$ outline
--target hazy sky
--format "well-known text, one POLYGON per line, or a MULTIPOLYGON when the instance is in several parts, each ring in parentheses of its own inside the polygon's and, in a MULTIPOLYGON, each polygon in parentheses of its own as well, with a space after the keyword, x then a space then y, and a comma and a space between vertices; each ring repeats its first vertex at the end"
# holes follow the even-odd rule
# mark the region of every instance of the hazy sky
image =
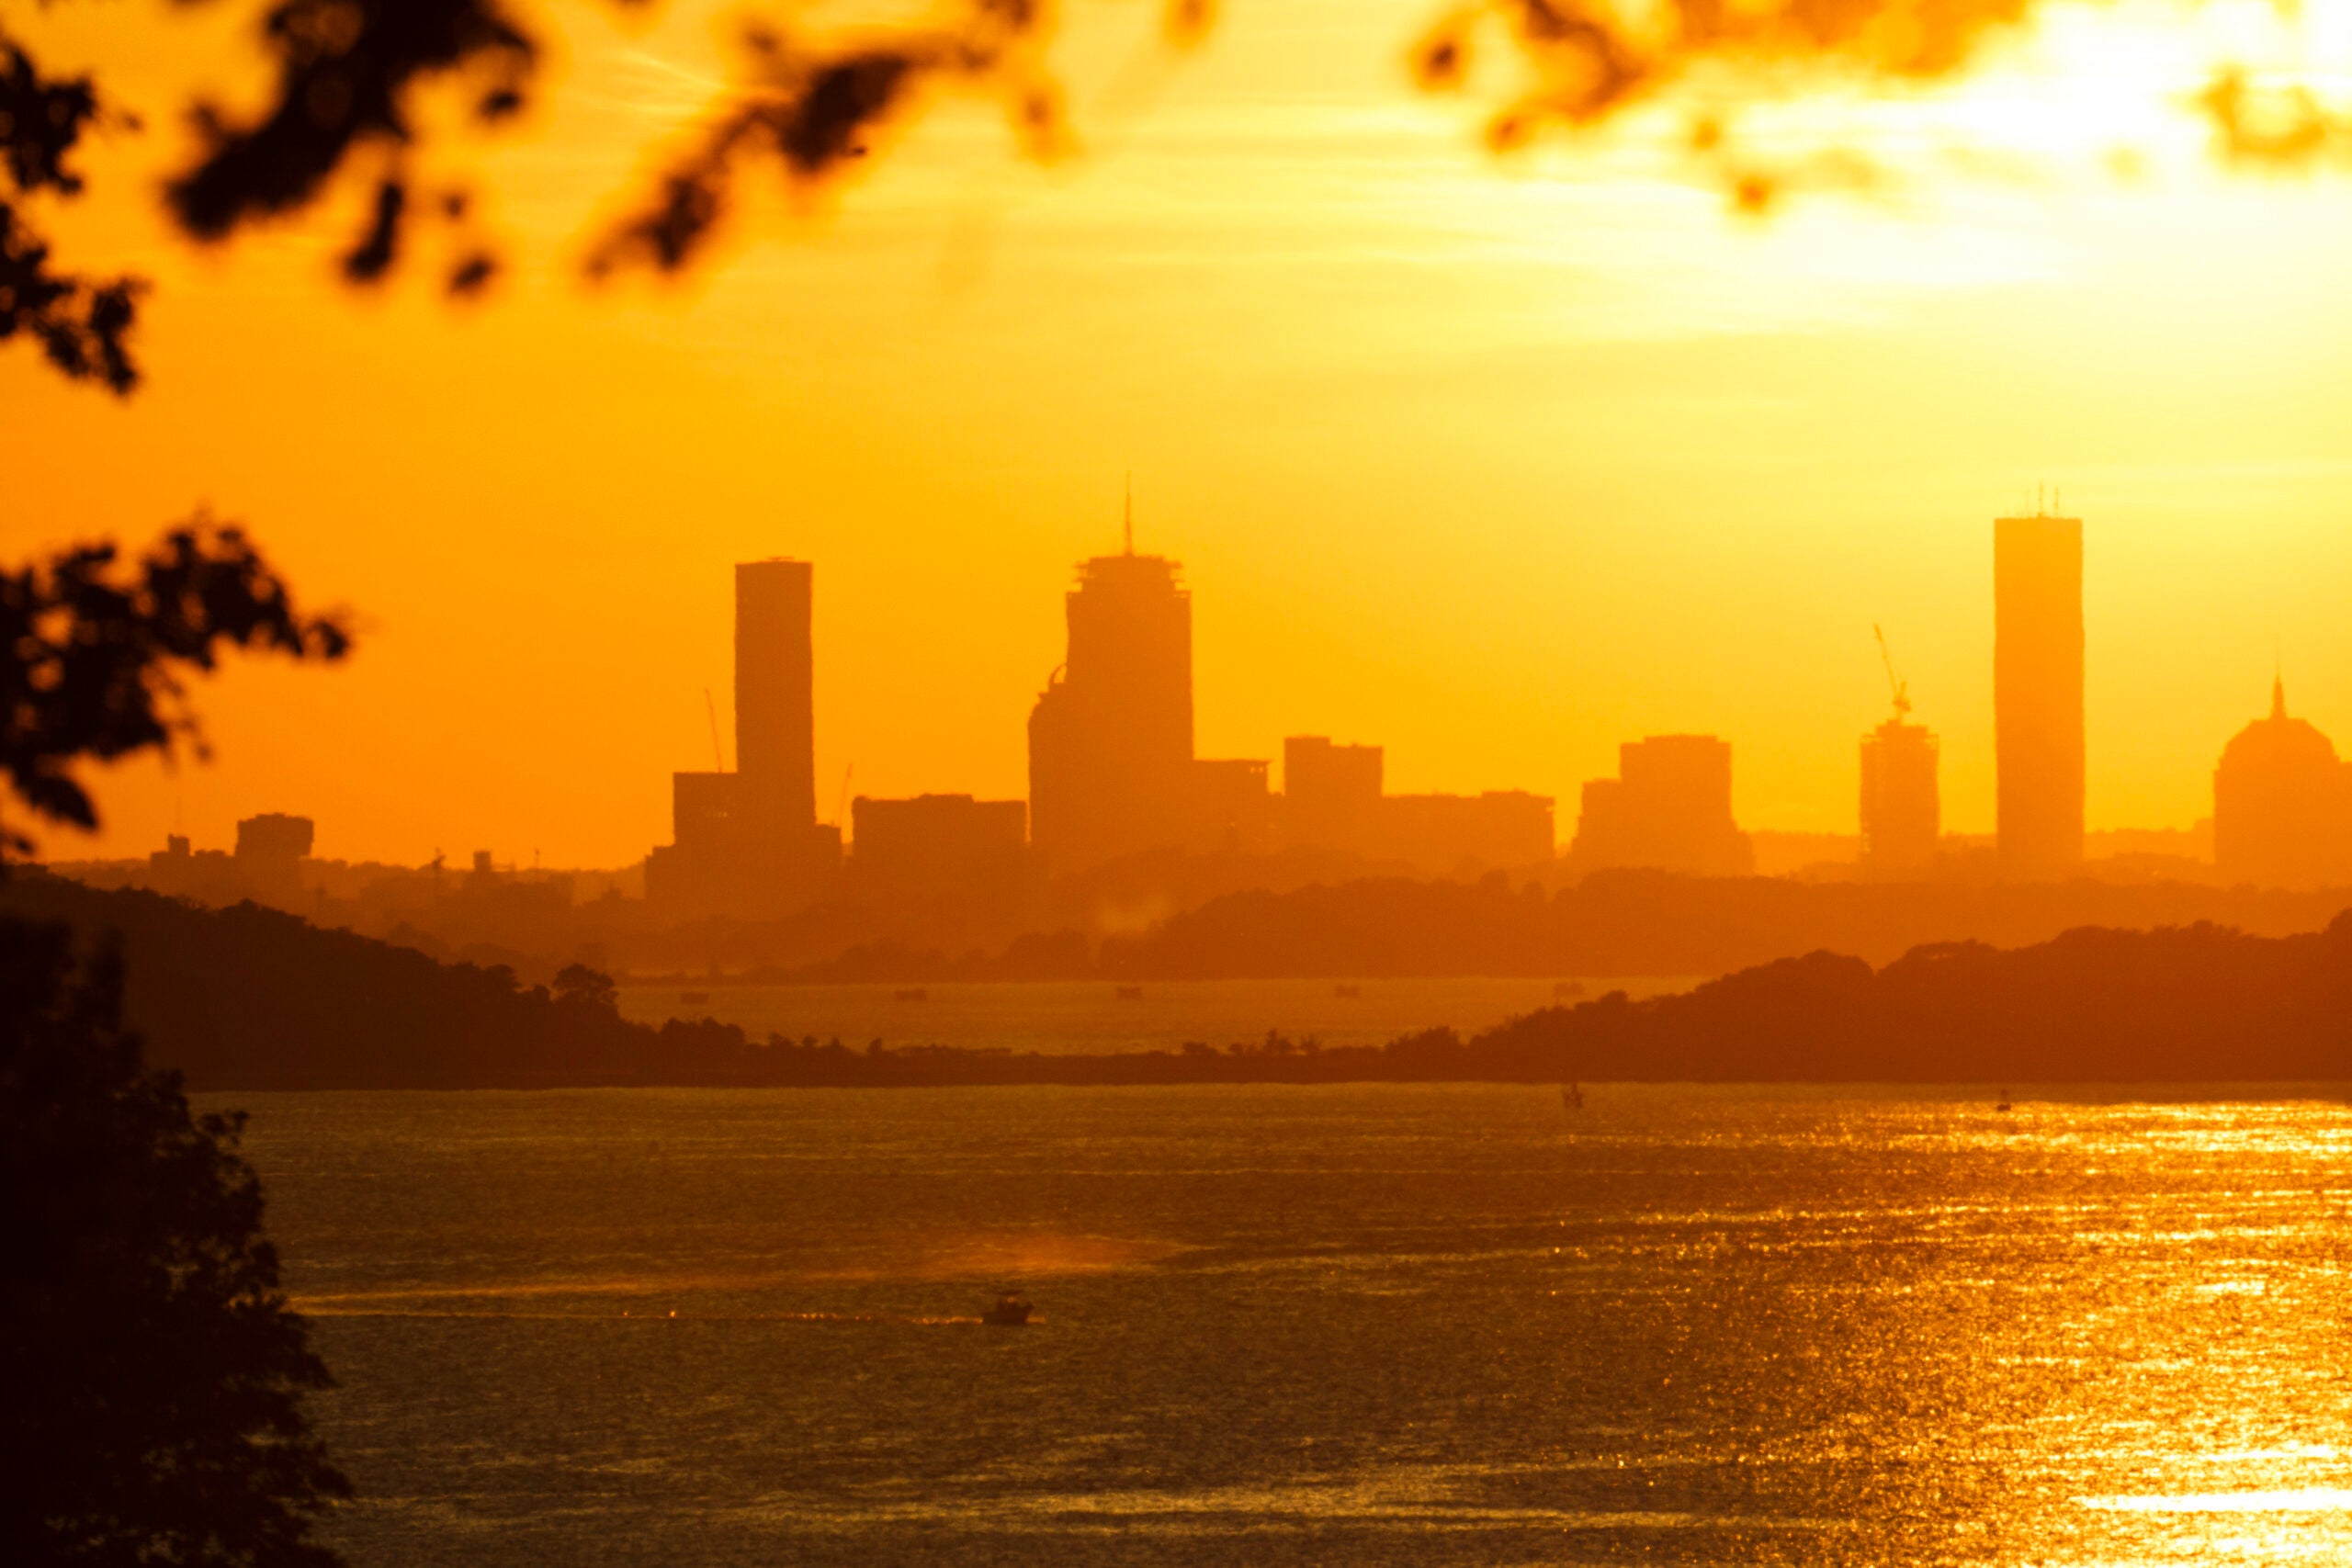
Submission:
POLYGON ((1080 6, 1062 51, 1085 153, 1053 171, 1020 162, 987 105, 949 105, 820 211, 768 201, 687 286, 581 287, 575 265, 597 220, 725 71, 720 12, 673 4, 652 27, 573 6, 536 117, 470 158, 519 267, 483 308, 448 309, 415 276, 366 299, 325 281, 352 207, 200 259, 163 234, 151 193, 181 150, 177 96, 195 79, 237 90, 216 13, 72 6, 27 19, 59 58, 108 62, 151 128, 85 160, 105 191, 62 224, 69 265, 140 266, 160 278, 142 343, 151 384, 127 406, 58 382, 20 345, 0 355, 6 555, 100 532, 142 537, 201 502, 249 523, 311 599, 354 605, 367 632, 356 658, 329 673, 243 666, 200 692, 219 760, 107 775, 101 840, 53 839, 52 853, 144 852, 176 823, 211 847, 261 809, 315 816, 322 855, 621 863, 668 838, 668 773, 711 763, 704 688, 728 711, 730 562, 776 553, 817 562, 820 813, 854 792, 1025 794, 1024 716, 1061 652, 1061 598, 1077 558, 1115 547, 1123 476, 1134 472, 1139 547, 1179 557, 1193 591, 1200 753, 1273 758, 1289 732, 1385 744, 1393 790, 1524 787, 1557 795, 1565 842, 1580 780, 1612 771, 1620 739, 1685 728, 1729 738, 1744 826, 1853 830, 1857 738, 1887 706, 1871 624, 1884 624, 1923 720, 1942 734, 1947 826, 1992 825, 1990 520, 2046 481, 2086 521, 2091 825, 2181 826, 2210 810, 2210 770, 2226 737, 2262 709, 2281 651, 2292 709, 2352 742, 2352 180, 2219 174, 2193 121, 2165 111, 2208 56, 2260 30, 2230 10, 2192 39, 2129 6, 2107 32, 2071 19, 1965 94, 1894 107, 1847 102, 1779 118, 1769 134, 1790 155, 1861 136, 1900 166, 1871 195, 1815 195, 1755 223, 1657 152, 1658 126, 1499 164, 1479 152, 1474 106, 1416 95, 1400 64, 1427 0, 1235 0, 1204 49, 1171 58, 1139 5, 1080 6))

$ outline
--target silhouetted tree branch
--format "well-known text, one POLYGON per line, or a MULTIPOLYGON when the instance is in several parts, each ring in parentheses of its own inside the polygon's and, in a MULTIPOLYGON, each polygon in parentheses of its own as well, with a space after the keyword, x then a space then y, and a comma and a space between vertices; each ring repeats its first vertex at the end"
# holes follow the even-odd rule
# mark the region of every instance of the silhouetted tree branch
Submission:
POLYGON ((25 335, 39 343, 51 363, 70 378, 99 380, 118 393, 129 392, 137 378, 126 345, 141 285, 128 276, 103 280, 54 268, 50 247, 25 216, 28 204, 45 194, 69 198, 82 193, 83 181, 67 162, 85 130, 100 114, 96 89, 89 77, 46 78, 24 51, 0 35, 0 341, 25 335))
POLYGON ((334 1568, 338 1556, 308 1538, 311 1517, 350 1490, 310 1430, 300 1399, 332 1382, 279 1291, 277 1255, 263 1235, 260 1187, 236 1150, 243 1116, 192 1116, 176 1075, 143 1069, 141 1043, 119 1021, 119 966, 107 950, 77 972, 67 927, 0 919, 0 1561, 17 1564, 180 1564, 187 1568, 334 1568))
MULTIPOLYGON (((1747 155, 1730 112, 1741 105, 1854 87, 1899 90, 1953 78, 1979 62, 1988 40, 2030 23, 2052 0, 1668 0, 1643 7, 1596 0, 1456 0, 1410 51, 1417 80, 1429 91, 1476 91, 1493 100, 1486 134, 1495 150, 1516 148, 1550 130, 1590 129, 1644 107, 1673 103, 1691 110, 1684 148, 1746 208, 1766 206, 1790 174, 1747 155), (1473 63, 1498 54, 1515 80, 1498 87, 1474 78, 1473 63)), ((528 105, 543 59, 524 0, 274 0, 260 11, 254 34, 274 78, 267 101, 245 116, 200 101, 192 109, 199 152, 167 186, 166 204, 182 231, 206 244, 312 207, 344 179, 366 183, 365 218, 341 254, 345 279, 372 285, 396 270, 419 221, 447 225, 457 243, 441 282, 450 294, 475 294, 493 280, 498 258, 471 226, 475 204, 462 186, 422 188, 423 93, 457 90, 476 125, 503 124, 528 105)), ((622 220, 589 249, 593 276, 635 266, 672 272, 693 263, 728 211, 739 179, 758 167, 803 188, 835 178, 948 86, 998 96, 1027 152, 1052 157, 1071 144, 1060 93, 1046 60, 1057 16, 1046 0, 940 0, 929 18, 849 34, 767 20, 745 27, 740 78, 716 96, 622 220)), ((0 195, 0 336, 30 333, 62 371, 127 392, 137 378, 128 349, 140 284, 58 271, 25 203, 40 193, 70 197, 82 188, 63 162, 102 106, 89 78, 45 79, 20 46, 0 33, 0 145, 9 170, 0 195)), ((2239 162, 2301 165, 2352 157, 2352 121, 2301 85, 2269 84, 2225 68, 2194 107, 2213 123, 2222 152, 2239 162)), ((1196 39, 1215 20, 1210 0, 1159 0, 1171 42, 1196 39)))
MULTIPOLYGON (((308 616, 297 611, 288 590, 240 529, 199 519, 172 531, 126 570, 112 543, 76 547, 0 578, 0 772, 18 798, 40 818, 90 829, 98 820, 91 798, 71 771, 77 761, 108 761, 150 749, 169 754, 182 739, 204 755, 202 735, 187 703, 183 671, 212 671, 227 646, 334 661, 349 647, 348 630, 339 616, 308 616)), ((31 847, 23 834, 0 829, 0 855, 31 847)))
MULTIPOLYGON (((367 224, 342 258, 345 278, 359 284, 383 277, 398 256, 405 225, 414 210, 402 158, 417 139, 412 99, 420 87, 437 79, 455 78, 467 87, 475 118, 493 124, 520 111, 539 55, 535 42, 493 0, 281 0, 267 12, 262 38, 277 74, 273 100, 257 117, 237 123, 211 104, 199 104, 194 114, 203 150, 198 161, 168 186, 169 208, 184 231, 199 241, 219 241, 245 225, 307 207, 341 171, 365 154, 379 154, 389 170, 377 182, 367 224)), ((477 254, 460 261, 448 281, 458 292, 477 288, 488 276, 477 254)), ((454 194, 439 205, 444 216, 461 221, 468 205, 454 194)))

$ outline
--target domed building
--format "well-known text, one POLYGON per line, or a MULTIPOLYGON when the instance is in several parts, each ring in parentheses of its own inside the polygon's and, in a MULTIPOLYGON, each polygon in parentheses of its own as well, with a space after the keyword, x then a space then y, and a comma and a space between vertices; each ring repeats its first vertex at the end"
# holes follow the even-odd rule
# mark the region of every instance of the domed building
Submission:
POLYGON ((2226 746, 2214 774, 2214 849, 2217 870, 2231 881, 2282 887, 2352 885, 2352 768, 2340 760, 2331 740, 2308 722, 2287 716, 2282 680, 2275 683, 2271 713, 2241 730, 2226 746))

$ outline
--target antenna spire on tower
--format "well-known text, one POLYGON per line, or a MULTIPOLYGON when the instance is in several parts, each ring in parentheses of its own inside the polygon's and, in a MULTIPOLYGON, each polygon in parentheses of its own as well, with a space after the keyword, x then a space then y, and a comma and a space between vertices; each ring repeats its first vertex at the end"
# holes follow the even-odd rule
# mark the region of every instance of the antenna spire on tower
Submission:
POLYGON ((1132 481, 1131 469, 1126 479, 1124 527, 1124 553, 1130 557, 1134 556, 1133 531, 1132 481))

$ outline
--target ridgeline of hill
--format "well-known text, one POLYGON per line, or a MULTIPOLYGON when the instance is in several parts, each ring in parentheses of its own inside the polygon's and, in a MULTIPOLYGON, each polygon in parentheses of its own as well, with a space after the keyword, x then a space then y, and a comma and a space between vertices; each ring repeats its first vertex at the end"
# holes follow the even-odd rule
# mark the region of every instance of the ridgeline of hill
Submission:
POLYGON ((1227 892, 1174 911, 1148 930, 1090 942, 1076 930, 1023 934, 999 947, 944 945, 911 932, 876 933, 874 911, 847 908, 794 917, 789 941, 781 926, 715 919, 655 938, 616 939, 609 948, 682 984, 932 984, 1013 980, 1173 981, 1297 978, 1368 979, 1442 976, 1550 978, 1720 975, 1813 950, 1851 954, 1881 966, 1922 945, 1967 940, 2023 948, 2085 926, 2143 931, 2208 922, 2269 937, 2317 931, 2352 904, 2352 891, 2080 880, 2056 884, 1806 882, 1772 878, 1706 878, 1648 871, 1605 871, 1553 891, 1496 873, 1478 882, 1378 878, 1227 892), (843 945, 820 955, 829 933, 843 945))
POLYGON ((2014 951, 1973 942, 1924 945, 1883 968, 1825 952, 1763 964, 1678 995, 1631 1003, 1621 995, 1519 1018, 1465 1041, 1442 1029, 1374 1046, 1328 1049, 1279 1037, 1219 1050, 1204 1042, 1175 1052, 1061 1055, 922 1046, 859 1049, 773 1036, 762 1043, 720 1022, 633 1024, 591 1001, 519 987, 509 972, 455 964, 250 905, 211 912, 141 891, 104 892, 35 873, 0 883, 0 915, 68 921, 85 934, 119 931, 127 966, 126 1010, 159 1065, 181 1068, 194 1090, 735 1085, 888 1087, 1039 1083, 1095 1084, 1391 1081, 2237 1082, 2352 1079, 2352 913, 2311 934, 2263 938, 2206 924, 2143 931, 2084 929, 2014 951))
POLYGON ((1720 975, 1815 950, 1850 954, 1882 966, 1923 945, 1968 940, 2020 948, 2087 925, 2138 931, 2209 922, 2274 937, 2317 931, 2352 904, 2346 889, 2295 891, 2169 883, 1807 883, 1778 878, 1706 878, 1648 871, 1606 871, 1550 894, 1496 874, 1478 883, 1389 879, 1229 894, 1173 916, 1144 933, 1102 941, 1095 963, 1102 976, 1131 980, 1463 976, 1541 977, 1720 975))

